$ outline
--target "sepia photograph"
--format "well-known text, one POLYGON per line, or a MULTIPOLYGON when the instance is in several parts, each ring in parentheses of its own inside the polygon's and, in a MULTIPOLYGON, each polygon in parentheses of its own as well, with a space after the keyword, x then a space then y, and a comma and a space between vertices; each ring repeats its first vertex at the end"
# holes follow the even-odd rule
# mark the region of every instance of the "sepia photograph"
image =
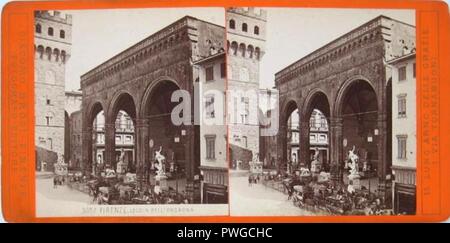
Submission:
POLYGON ((228 89, 253 89, 266 94, 265 98, 253 103, 243 97, 240 104, 243 108, 236 122, 229 123, 230 175, 230 216, 295 216, 330 215, 414 215, 416 211, 416 97, 415 64, 416 36, 415 10, 266 8, 229 8, 226 13, 228 50, 228 89), (272 124, 251 123, 252 109, 257 109, 260 117, 271 118, 272 124), (267 125, 271 125, 276 133, 268 134, 264 131, 267 125))
POLYGON ((194 122, 194 110, 204 111, 202 107, 190 110, 190 106, 196 104, 194 93, 200 90, 207 96, 209 89, 225 91, 225 32, 223 8, 156 8, 150 9, 83 10, 71 11, 36 11, 34 17, 35 83, 36 212, 38 217, 53 216, 139 216, 228 215, 228 164, 226 158, 226 127, 211 125, 203 127, 194 122), (180 105, 183 109, 180 117, 172 114, 180 105))

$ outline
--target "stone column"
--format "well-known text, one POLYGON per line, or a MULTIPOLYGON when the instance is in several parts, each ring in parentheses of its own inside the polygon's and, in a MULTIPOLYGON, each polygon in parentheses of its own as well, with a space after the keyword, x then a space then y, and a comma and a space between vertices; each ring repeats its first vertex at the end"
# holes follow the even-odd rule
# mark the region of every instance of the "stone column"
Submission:
POLYGON ((280 169, 282 163, 287 161, 287 127, 284 123, 280 123, 278 136, 277 141, 277 154, 275 158, 275 165, 276 169, 280 169))
POLYGON ((149 146, 149 119, 136 119, 135 138, 136 138, 135 142, 136 154, 136 167, 137 179, 141 182, 148 183, 148 178, 146 172, 148 172, 148 167, 150 163, 149 146))
POLYGON ((331 163, 330 167, 331 171, 331 178, 334 183, 339 183, 343 181, 342 174, 342 169, 341 171, 343 160, 343 119, 340 117, 330 117, 329 136, 330 134, 329 142, 331 157, 330 155, 331 163))
POLYGON ((108 165, 115 169, 116 162, 115 159, 115 124, 113 123, 106 123, 105 126, 105 156, 104 161, 105 165, 108 165))
POLYGON ((93 131, 91 126, 84 126, 83 124, 82 133, 82 152, 81 150, 82 156, 81 169, 85 172, 89 174, 92 172, 93 154, 93 150, 92 146, 93 144, 92 133, 93 131))
POLYGON ((377 129, 379 130, 378 147, 378 169, 377 171, 379 180, 379 184, 378 189, 380 193, 380 194, 384 194, 386 190, 386 176, 389 169, 387 166, 386 156, 387 150, 386 148, 387 144, 387 115, 384 113, 379 112, 378 114, 377 123, 377 129))
POLYGON ((310 123, 309 118, 306 118, 303 116, 300 117, 299 126, 299 158, 300 166, 309 168, 311 160, 310 159, 310 146, 309 135, 310 123))

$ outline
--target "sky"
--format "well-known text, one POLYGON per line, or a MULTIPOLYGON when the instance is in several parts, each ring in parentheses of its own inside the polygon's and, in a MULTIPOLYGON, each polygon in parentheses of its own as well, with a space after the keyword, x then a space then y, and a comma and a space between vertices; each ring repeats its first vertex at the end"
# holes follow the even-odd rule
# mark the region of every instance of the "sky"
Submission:
MULTIPOLYGON (((66 90, 79 90, 80 76, 113 56, 186 15, 190 15, 200 19, 224 26, 224 8, 167 8, 165 9, 126 9, 63 11, 72 15, 73 20, 72 33, 72 45, 71 56, 66 67, 66 90)), ((261 60, 260 73, 260 84, 262 88, 269 88, 274 86, 274 74, 280 70, 331 41, 381 14, 410 24, 415 25, 415 12, 411 10, 387 10, 353 9, 275 8, 266 8, 268 13, 267 20, 267 30, 265 54, 261 60)))
POLYGON ((224 8, 170 8, 160 9, 155 8, 151 9, 120 9, 92 10, 60 11, 72 15, 72 41, 71 56, 66 66, 66 90, 78 90, 80 87, 80 76, 129 47, 183 17, 187 15, 213 23, 224 26, 224 8))
POLYGON ((296 61, 344 34, 380 15, 384 15, 415 26, 415 10, 393 10, 351 9, 339 9, 289 8, 266 8, 267 13, 266 51, 261 61, 260 66, 260 84, 262 88, 272 88, 274 85, 274 74, 296 61))

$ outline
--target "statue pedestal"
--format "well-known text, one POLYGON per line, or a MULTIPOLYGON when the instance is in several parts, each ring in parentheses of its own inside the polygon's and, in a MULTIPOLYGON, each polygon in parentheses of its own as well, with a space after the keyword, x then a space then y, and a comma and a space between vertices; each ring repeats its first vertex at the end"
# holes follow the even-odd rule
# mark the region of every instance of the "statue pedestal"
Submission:
POLYGON ((360 175, 358 174, 350 174, 348 177, 349 181, 349 185, 350 183, 352 184, 354 189, 360 190, 361 188, 360 175))
POLYGON ((163 175, 157 175, 155 176, 155 180, 158 184, 159 182, 159 185, 162 191, 163 190, 168 190, 167 176, 163 175))

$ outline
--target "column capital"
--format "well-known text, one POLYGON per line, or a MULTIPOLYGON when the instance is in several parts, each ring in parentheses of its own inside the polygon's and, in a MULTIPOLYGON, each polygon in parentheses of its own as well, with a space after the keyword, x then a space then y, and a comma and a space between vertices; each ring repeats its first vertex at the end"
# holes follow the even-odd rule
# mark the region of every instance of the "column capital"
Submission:
POLYGON ((144 127, 149 125, 149 119, 147 118, 137 118, 135 119, 136 123, 136 127, 144 127))
POLYGON ((341 117, 331 117, 330 120, 330 127, 342 127, 343 125, 343 118, 341 117))

